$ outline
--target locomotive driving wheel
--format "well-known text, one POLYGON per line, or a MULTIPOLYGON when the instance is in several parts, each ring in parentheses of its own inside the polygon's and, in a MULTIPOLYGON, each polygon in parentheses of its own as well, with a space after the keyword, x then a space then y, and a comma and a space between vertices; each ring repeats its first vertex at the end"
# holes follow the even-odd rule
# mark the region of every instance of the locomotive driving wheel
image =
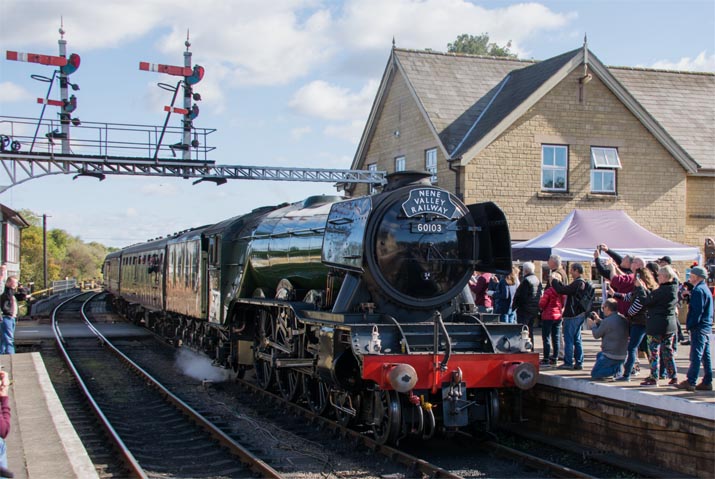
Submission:
POLYGON ((256 380, 260 387, 267 390, 272 384, 274 377, 273 355, 274 351, 270 343, 275 338, 274 331, 274 324, 268 312, 262 309, 258 314, 258 328, 254 342, 254 363, 256 380))
POLYGON ((393 444, 397 441, 401 426, 401 405, 397 392, 381 390, 374 393, 374 409, 373 416, 375 420, 373 427, 373 431, 375 439, 379 444, 393 444))
MULTIPOLYGON (((278 358, 295 358, 297 355, 296 350, 298 349, 294 338, 292 332, 294 330, 290 316, 290 312, 285 311, 281 311, 275 323, 276 326, 275 331, 276 353, 278 358)), ((300 375, 294 368, 286 367, 281 368, 276 368, 275 372, 277 385, 281 394, 286 401, 292 401, 296 398, 300 383, 300 375)))
POLYGON ((308 375, 303 375, 303 389, 306 401, 310 409, 316 414, 321 415, 325 410, 328 404, 329 390, 325 383, 318 377, 312 377, 308 375))

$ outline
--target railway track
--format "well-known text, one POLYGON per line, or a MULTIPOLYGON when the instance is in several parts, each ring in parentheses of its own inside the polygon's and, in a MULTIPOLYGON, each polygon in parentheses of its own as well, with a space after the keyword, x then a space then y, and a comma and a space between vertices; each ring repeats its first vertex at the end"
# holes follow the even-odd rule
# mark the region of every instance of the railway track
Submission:
MULTIPOLYGON (((506 474, 510 477, 593 477, 560 465, 493 442, 478 442, 468 436, 432 441, 427 449, 424 443, 412 444, 396 449, 378 444, 365 434, 346 428, 295 403, 286 402, 281 396, 268 392, 245 380, 214 382, 206 379, 190 380, 176 370, 176 349, 161 341, 161 348, 154 337, 113 340, 124 354, 159 378, 190 408, 195 409, 234 441, 251 443, 251 451, 272 465, 280 477, 383 477, 396 478, 419 477, 480 477, 506 474)), ((85 350, 104 349, 102 343, 94 338, 76 344, 73 349, 85 350)), ((95 301, 92 308, 96 317, 106 316, 103 302, 95 301)), ((191 444, 211 442, 209 449, 220 449, 213 441, 193 438, 191 444)), ((166 449, 163 455, 170 458, 184 456, 166 449)), ((244 477, 217 473, 200 477, 244 477)), ((126 477, 121 473, 109 474, 103 477, 126 477)), ((172 473, 162 473, 160 477, 172 477, 172 473)), ((104 470, 110 470, 111 466, 100 466, 104 470)), ((183 477, 193 477, 184 473, 183 477)), ((69 307, 78 310, 78 306, 69 307)))
POLYGON ((117 477, 222 477, 281 477, 279 473, 213 425, 113 347, 86 318, 83 309, 88 300, 85 293, 63 303, 54 311, 52 320, 58 347, 84 396, 97 417, 124 467, 117 477), (88 328, 95 334, 96 338, 69 338, 62 334, 71 325, 76 328, 80 315, 88 328))
MULTIPOLYGON (((437 465, 442 458, 438 457, 433 461, 424 459, 425 442, 420 442, 410 449, 398 449, 378 444, 364 433, 347 428, 328 418, 316 414, 302 405, 285 401, 282 396, 266 391, 250 381, 239 379, 234 382, 211 384, 207 388, 215 393, 224 392, 236 403, 253 405, 251 414, 258 414, 269 422, 277 424, 284 430, 291 430, 312 442, 329 441, 328 446, 343 457, 349 453, 354 453, 358 444, 361 449, 382 455, 389 461, 407 467, 406 471, 382 471, 381 476, 408 477, 483 477, 483 465, 489 462, 491 471, 497 471, 504 468, 505 460, 511 463, 514 477, 534 477, 534 472, 539 471, 546 477, 593 477, 570 468, 491 441, 477 441, 462 436, 458 441, 459 447, 446 446, 453 452, 458 451, 465 459, 461 461, 450 458, 447 466, 441 467, 437 465), (466 442, 471 442, 473 448, 464 447, 466 442), (475 460, 475 455, 481 459, 475 460)), ((341 475, 332 458, 326 461, 326 471, 341 475)), ((176 349, 167 345, 165 351, 170 355, 168 359, 173 362, 176 349)), ((154 357, 148 362, 155 365, 162 361, 159 357, 154 357)), ((205 403, 206 399, 200 394, 192 400, 205 403)), ((182 388, 184 381, 180 379, 173 387, 182 388)), ((157 355, 159 350, 148 346, 157 355)), ((159 338, 162 344, 166 345, 165 339, 159 338)), ((216 420, 226 421, 225 417, 216 420)))

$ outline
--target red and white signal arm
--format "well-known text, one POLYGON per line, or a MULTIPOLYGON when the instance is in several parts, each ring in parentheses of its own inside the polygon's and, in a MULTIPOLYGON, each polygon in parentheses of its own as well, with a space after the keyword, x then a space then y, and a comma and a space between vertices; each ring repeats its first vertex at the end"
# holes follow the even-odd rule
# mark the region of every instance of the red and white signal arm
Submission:
POLYGON ((185 67, 167 65, 159 64, 154 64, 147 62, 140 62, 139 69, 145 71, 151 71, 155 72, 164 73, 175 76, 189 76, 193 74, 193 70, 191 68, 185 67))
POLYGON ((164 111, 172 113, 182 114, 183 115, 187 115, 189 114, 189 110, 182 108, 166 106, 164 106, 164 111))
POLYGON ((59 100, 55 100, 43 98, 37 98, 37 103, 40 104, 48 105, 53 106, 62 107, 64 106, 64 102, 59 100))
MULTIPOLYGON (((27 53, 12 51, 6 51, 6 60, 27 62, 60 67, 67 65, 68 61, 66 57, 31 53, 27 53)), ((79 56, 77 56, 77 67, 79 63, 79 56)))

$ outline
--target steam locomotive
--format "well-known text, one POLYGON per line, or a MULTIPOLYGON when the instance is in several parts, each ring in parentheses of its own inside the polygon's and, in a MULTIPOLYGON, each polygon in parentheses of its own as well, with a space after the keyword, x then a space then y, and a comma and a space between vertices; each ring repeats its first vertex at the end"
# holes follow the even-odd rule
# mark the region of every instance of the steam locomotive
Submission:
POLYGON ((407 435, 428 439, 437 431, 465 428, 489 429, 499 421, 500 392, 534 387, 538 371, 538 357, 523 326, 493 322, 496 316, 477 313, 468 285, 473 270, 507 274, 511 269, 511 250, 508 226, 503 212, 492 202, 465 206, 456 196, 431 184, 427 173, 403 172, 390 175, 380 194, 349 199, 331 196, 315 196, 298 203, 259 208, 248 214, 123 249, 106 256, 103 271, 106 286, 119 312, 163 335, 206 353, 214 362, 242 374, 250 368, 261 388, 275 388, 286 400, 303 401, 316 413, 332 412, 341 423, 369 429, 379 443, 394 443, 407 435))

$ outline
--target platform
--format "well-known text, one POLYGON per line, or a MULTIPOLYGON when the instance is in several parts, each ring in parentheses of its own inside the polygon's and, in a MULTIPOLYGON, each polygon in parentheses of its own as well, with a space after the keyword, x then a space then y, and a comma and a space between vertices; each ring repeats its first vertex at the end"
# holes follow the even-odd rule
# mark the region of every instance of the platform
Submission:
POLYGON ((0 364, 10 375, 12 382, 9 395, 12 413, 11 430, 6 439, 9 469, 17 479, 98 478, 95 468, 64 410, 56 394, 39 353, 21 353, 13 355, 0 355, 0 364))
MULTIPOLYGON (((593 339, 591 331, 582 330, 585 358, 583 370, 542 368, 537 386, 524 394, 524 416, 527 421, 519 426, 536 437, 554 437, 572 444, 582 453, 607 458, 615 465, 626 465, 649 477, 714 477, 715 463, 713 453, 715 449, 715 391, 684 391, 668 385, 662 379, 660 387, 639 385, 649 374, 649 364, 641 359, 641 373, 637 376, 631 376, 631 382, 615 382, 591 379, 590 372, 600 348, 600 340, 593 339)), ((678 345, 676 364, 679 381, 684 380, 689 366, 689 345, 678 345)), ((535 339, 537 351, 541 351, 541 330, 536 330, 535 339)))
MULTIPOLYGON (((660 387, 639 385, 649 374, 649 364, 641 358, 641 370, 639 376, 631 376, 631 382, 613 382, 591 379, 590 372, 595 362, 596 355, 600 350, 600 340, 594 339, 590 330, 583 330, 582 335, 585 360, 583 370, 560 369, 551 367, 541 368, 538 383, 563 389, 600 396, 615 400, 694 416, 715 421, 715 391, 698 391, 690 392, 667 385, 667 380, 660 380, 660 387)), ((676 356, 676 364, 679 381, 685 380, 689 364, 690 345, 678 345, 676 356)), ((537 327, 535 334, 536 351, 542 352, 541 330, 537 327)), ((699 377, 700 382, 704 373, 702 366, 699 377)))

